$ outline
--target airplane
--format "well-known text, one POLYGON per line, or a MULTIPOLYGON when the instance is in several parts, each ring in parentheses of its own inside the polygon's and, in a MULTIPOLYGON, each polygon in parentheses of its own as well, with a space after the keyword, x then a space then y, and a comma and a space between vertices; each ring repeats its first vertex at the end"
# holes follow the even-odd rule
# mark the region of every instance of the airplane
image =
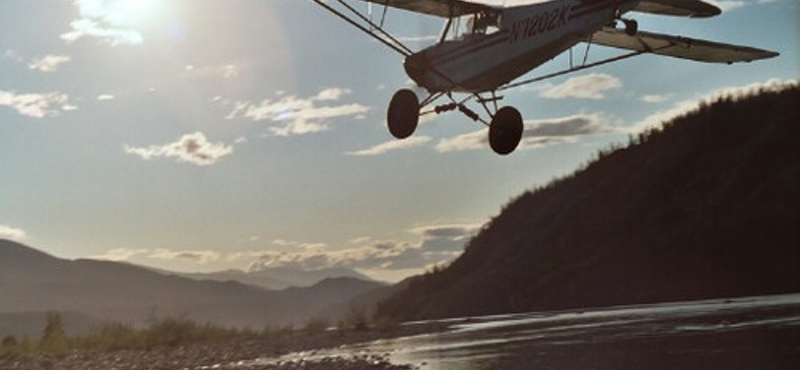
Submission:
POLYGON ((524 131, 522 116, 516 108, 509 106, 499 107, 497 92, 648 53, 703 62, 732 64, 774 57, 779 53, 755 48, 663 34, 639 31, 637 21, 624 16, 631 12, 698 18, 714 17, 722 12, 717 6, 698 0, 357 0, 367 3, 367 10, 358 10, 346 0, 312 0, 323 8, 404 56, 404 69, 413 82, 426 90, 429 95, 420 101, 416 93, 408 88, 401 89, 392 96, 387 112, 387 124, 390 134, 398 139, 406 139, 414 133, 422 115, 458 110, 468 117, 489 126, 488 141, 493 151, 501 155, 511 154, 517 147, 524 131), (436 44, 414 52, 386 30, 385 21, 389 7, 444 19, 445 24, 436 44), (513 81, 568 50, 571 64, 566 69, 546 75, 517 82, 513 81), (589 47, 594 44, 628 50, 626 54, 588 63, 589 47), (577 64, 573 61, 572 48, 579 43, 587 43, 583 61, 577 64), (473 99, 481 105, 490 118, 488 122, 464 104, 473 99), (384 7, 380 18, 375 20, 372 5, 384 7), (421 111, 443 97, 450 102, 421 111), (457 100, 453 93, 465 93, 468 97, 457 100))

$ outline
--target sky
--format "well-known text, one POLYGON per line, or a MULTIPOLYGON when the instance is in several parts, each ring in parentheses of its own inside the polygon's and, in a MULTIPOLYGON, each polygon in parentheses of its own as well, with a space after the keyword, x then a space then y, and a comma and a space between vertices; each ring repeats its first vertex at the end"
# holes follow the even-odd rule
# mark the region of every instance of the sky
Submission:
MULTIPOLYGON (((412 138, 394 142, 385 127, 385 110, 394 90, 409 86, 401 57, 305 0, 1 0, 0 9, 0 155, 0 238, 13 239, 62 258, 100 258, 186 272, 283 267, 315 268, 351 267, 380 280, 395 281, 457 258, 470 238, 517 195, 575 170, 608 145, 627 142, 629 136, 694 107, 701 101, 721 92, 796 81, 800 74, 797 1, 787 0, 717 1, 724 13, 712 19, 691 19, 632 14, 640 29, 751 46, 780 52, 779 58, 732 65, 707 64, 655 56, 643 56, 504 92, 503 104, 517 107, 525 119, 526 133, 520 148, 506 158, 493 154, 485 142, 486 129, 456 113, 426 117, 412 138)), ((428 45, 443 25, 441 19, 389 10, 386 26, 416 50, 428 45)), ((569 60, 563 55, 525 76, 534 77, 564 68, 569 60)), ((593 45, 588 60, 618 55, 622 52, 593 45)))

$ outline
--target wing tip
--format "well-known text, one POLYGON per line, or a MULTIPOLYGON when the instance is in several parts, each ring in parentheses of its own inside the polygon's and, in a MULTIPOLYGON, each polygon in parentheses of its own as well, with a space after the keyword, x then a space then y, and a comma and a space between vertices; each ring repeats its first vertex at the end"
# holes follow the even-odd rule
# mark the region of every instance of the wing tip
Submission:
POLYGON ((721 8, 713 4, 705 2, 700 2, 702 5, 702 9, 700 9, 696 12, 689 16, 692 18, 708 18, 716 16, 721 14, 722 12, 721 8))

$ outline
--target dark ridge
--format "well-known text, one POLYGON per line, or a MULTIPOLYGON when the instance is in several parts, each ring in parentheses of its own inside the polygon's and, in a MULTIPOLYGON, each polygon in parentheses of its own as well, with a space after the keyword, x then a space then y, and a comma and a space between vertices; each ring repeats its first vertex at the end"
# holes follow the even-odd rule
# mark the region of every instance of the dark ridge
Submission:
POLYGON ((779 89, 768 89, 741 97, 727 96, 665 124, 663 129, 653 130, 631 138, 630 145, 601 151, 595 160, 573 174, 526 193, 509 203, 470 243, 463 255, 445 270, 430 272, 379 305, 378 315, 399 320, 422 319, 558 309, 800 292, 800 239, 798 214, 800 130, 800 87, 796 84, 779 89))

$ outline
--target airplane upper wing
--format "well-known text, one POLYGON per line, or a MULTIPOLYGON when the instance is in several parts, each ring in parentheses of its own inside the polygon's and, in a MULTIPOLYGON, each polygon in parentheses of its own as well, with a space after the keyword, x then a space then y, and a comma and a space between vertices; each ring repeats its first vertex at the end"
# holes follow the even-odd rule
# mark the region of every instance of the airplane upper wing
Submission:
POLYGON ((476 2, 461 0, 360 0, 364 1, 411 11, 445 18, 456 17, 467 14, 471 14, 496 9, 488 5, 476 2))
POLYGON ((701 18, 715 16, 722 12, 717 6, 698 0, 643 0, 632 10, 640 12, 663 15, 668 15, 694 17, 701 18))
POLYGON ((592 35, 591 43, 618 48, 647 52, 662 55, 705 62, 724 63, 746 62, 774 57, 780 54, 775 52, 749 47, 669 35, 658 34, 640 31, 634 36, 629 36, 622 30, 618 30, 612 27, 606 27, 592 35))

